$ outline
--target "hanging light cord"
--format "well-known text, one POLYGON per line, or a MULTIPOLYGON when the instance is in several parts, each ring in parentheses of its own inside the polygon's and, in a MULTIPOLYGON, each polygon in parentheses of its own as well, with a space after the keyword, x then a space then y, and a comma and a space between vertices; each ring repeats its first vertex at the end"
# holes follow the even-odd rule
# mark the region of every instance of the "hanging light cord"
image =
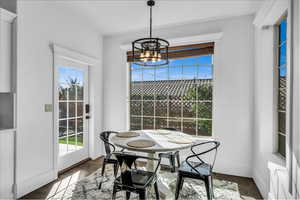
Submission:
POLYGON ((152 38, 152 6, 150 6, 150 38, 152 38))

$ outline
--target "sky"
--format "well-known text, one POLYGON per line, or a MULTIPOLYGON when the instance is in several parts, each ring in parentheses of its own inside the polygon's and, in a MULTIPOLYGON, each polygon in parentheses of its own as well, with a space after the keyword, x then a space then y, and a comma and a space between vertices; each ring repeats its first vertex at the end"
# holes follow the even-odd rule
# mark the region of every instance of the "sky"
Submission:
MULTIPOLYGON (((133 64, 132 67, 133 71, 132 72, 132 81, 141 81, 143 76, 144 81, 157 80, 166 80, 170 79, 171 80, 192 79, 196 78, 201 79, 211 79, 213 72, 212 60, 212 56, 201 56, 197 57, 186 58, 182 59, 170 60, 169 68, 170 72, 168 78, 168 66, 156 67, 154 71, 154 69, 133 64), (200 66, 194 66, 198 64, 200 66), (156 75, 156 80, 155 78, 154 74, 156 75)), ((77 78, 77 79, 82 85, 83 81, 83 71, 79 69, 74 68, 67 66, 59 66, 59 79, 62 86, 68 83, 67 81, 71 78, 73 79, 77 78)))
POLYGON ((134 64, 132 64, 132 81, 142 81, 142 78, 144 81, 165 80, 179 80, 184 79, 182 80, 199 79, 212 79, 213 73, 213 58, 212 54, 207 56, 202 56, 186 58, 173 60, 170 61, 168 70, 168 65, 164 66, 154 67, 145 67, 134 64), (168 72, 169 69, 169 74, 168 72))
POLYGON ((60 84, 63 85, 69 83, 66 81, 70 80, 70 78, 74 79, 77 78, 78 83, 83 84, 84 73, 83 70, 82 70, 75 68, 63 66, 59 66, 58 68, 59 72, 59 76, 60 84))
POLYGON ((285 21, 284 19, 280 25, 280 39, 279 43, 281 44, 280 47, 279 52, 280 50, 279 62, 280 66, 279 68, 281 78, 286 76, 286 64, 287 60, 286 53, 286 45, 287 47, 286 40, 287 22, 286 18, 285 21))

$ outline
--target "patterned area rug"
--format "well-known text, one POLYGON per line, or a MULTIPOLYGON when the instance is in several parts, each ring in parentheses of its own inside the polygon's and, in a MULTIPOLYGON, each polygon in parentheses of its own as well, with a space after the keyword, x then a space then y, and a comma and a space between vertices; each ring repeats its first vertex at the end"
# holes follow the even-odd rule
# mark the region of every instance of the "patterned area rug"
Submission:
MULTIPOLYGON (((105 200, 111 199, 113 182, 114 181, 113 172, 112 168, 107 166, 106 172, 103 178, 101 175, 101 169, 87 177, 71 185, 65 190, 57 193, 48 199, 72 199, 76 200, 83 199, 90 199, 105 200), (101 190, 98 190, 98 184, 103 181, 101 190)), ((228 199, 236 200, 241 199, 237 184, 235 183, 222 180, 214 179, 214 193, 215 199, 230 200, 228 199)), ((195 199, 207 199, 205 187, 203 182, 199 180, 185 179, 183 187, 180 194, 179 199, 185 200, 187 199, 191 200, 195 199)), ((166 188, 169 192, 167 196, 163 191, 160 195, 160 199, 174 199, 174 195, 175 191, 177 174, 160 170, 160 180, 161 184, 160 188, 166 188)), ((125 192, 117 192, 117 200, 125 199, 125 192)), ((153 192, 153 190, 147 191, 147 199, 155 199, 153 192)), ((138 196, 135 194, 131 194, 131 199, 138 199, 138 196)))

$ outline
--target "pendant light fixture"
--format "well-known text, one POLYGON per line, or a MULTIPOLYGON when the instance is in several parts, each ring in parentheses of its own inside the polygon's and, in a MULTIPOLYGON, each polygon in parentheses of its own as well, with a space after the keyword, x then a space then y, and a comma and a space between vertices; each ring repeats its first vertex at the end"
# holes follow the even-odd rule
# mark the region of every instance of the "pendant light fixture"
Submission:
POLYGON ((147 0, 147 4, 150 8, 150 33, 148 38, 144 38, 138 39, 133 42, 132 43, 132 54, 133 62, 138 65, 147 66, 159 66, 166 65, 169 63, 168 58, 168 54, 169 42, 166 40, 159 38, 153 38, 152 35, 152 8, 155 4, 155 0, 147 0))

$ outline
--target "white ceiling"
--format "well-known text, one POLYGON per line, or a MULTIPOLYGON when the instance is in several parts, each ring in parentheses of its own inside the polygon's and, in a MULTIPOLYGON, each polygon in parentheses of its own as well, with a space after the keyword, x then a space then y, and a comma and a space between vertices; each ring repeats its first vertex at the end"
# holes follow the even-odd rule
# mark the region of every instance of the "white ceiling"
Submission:
MULTIPOLYGON (((149 9, 146 5, 146 0, 92 0, 80 1, 59 1, 85 20, 92 24, 105 35, 119 34, 120 33, 144 29, 149 26, 149 9)), ((260 7, 265 0, 156 0, 156 5, 153 10, 153 22, 155 27, 160 27, 174 25, 185 24, 200 21, 233 16, 237 16, 255 13, 260 7)))

